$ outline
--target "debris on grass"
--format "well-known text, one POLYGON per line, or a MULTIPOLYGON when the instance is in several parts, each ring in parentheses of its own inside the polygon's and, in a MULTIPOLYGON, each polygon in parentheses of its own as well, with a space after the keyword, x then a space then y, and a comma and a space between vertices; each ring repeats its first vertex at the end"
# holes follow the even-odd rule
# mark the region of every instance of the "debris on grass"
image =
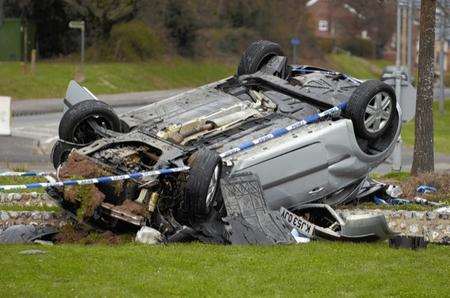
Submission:
POLYGON ((132 242, 133 235, 129 234, 116 234, 111 231, 98 232, 91 229, 83 228, 78 226, 76 227, 70 224, 68 224, 61 228, 59 233, 55 237, 55 242, 58 244, 81 244, 85 245, 100 244, 115 245, 128 243, 132 242))
POLYGON ((411 176, 407 173, 402 172, 400 173, 390 173, 383 176, 375 176, 375 178, 381 182, 400 186, 403 192, 402 198, 414 199, 417 195, 430 201, 434 201, 450 202, 450 172, 439 172, 423 174, 418 175, 417 177, 411 176), (418 193, 417 188, 422 185, 427 185, 436 188, 436 192, 418 193))

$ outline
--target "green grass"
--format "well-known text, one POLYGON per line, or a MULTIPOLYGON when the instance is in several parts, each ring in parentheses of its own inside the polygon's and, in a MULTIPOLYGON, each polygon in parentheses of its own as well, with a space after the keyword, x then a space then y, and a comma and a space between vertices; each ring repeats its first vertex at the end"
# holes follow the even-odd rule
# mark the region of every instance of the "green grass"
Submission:
POLYGON ((0 247, 1 258, 0 293, 4 296, 78 296, 82 297, 103 296, 164 296, 226 296, 230 297, 263 296, 380 296, 441 296, 448 292, 448 280, 450 264, 449 247, 430 245, 427 250, 418 251, 389 249, 386 243, 364 244, 317 242, 304 245, 274 246, 226 246, 195 244, 183 244, 163 246, 125 245, 112 247, 99 245, 89 246, 69 245, 48 247, 44 246, 6 245, 0 247), (20 251, 33 248, 48 252, 40 255, 20 255, 20 251))
MULTIPOLYGON (((450 154, 450 101, 447 100, 445 103, 445 114, 441 115, 438 110, 438 103, 435 102, 433 106, 434 124, 434 141, 435 151, 446 154, 450 154)), ((402 132, 402 137, 405 144, 412 146, 414 145, 414 140, 415 124, 413 120, 403 125, 402 132)))
POLYGON ((376 173, 371 173, 371 176, 375 179, 391 179, 402 182, 408 180, 411 176, 412 175, 408 172, 389 172, 391 173, 383 174, 383 175, 376 173))
MULTIPOLYGON (((0 177, 0 185, 10 185, 27 184, 41 182, 47 182, 45 178, 43 177, 0 177)), ((45 192, 45 188, 37 188, 35 189, 11 190, 6 191, 0 190, 0 192, 7 193, 14 193, 18 192, 25 193, 35 192, 40 193, 45 192)))
POLYGON ((61 211, 60 207, 56 206, 49 206, 29 205, 22 205, 4 204, 0 204, 0 210, 3 211, 43 211, 56 212, 61 211))
POLYGON ((331 54, 327 56, 327 57, 331 64, 331 67, 340 72, 348 74, 357 78, 364 79, 379 79, 381 75, 382 68, 388 65, 392 64, 392 62, 385 60, 368 60, 360 57, 343 54, 331 54))
MULTIPOLYGON (((98 63, 85 65, 85 80, 82 84, 96 94, 122 93, 196 86, 223 78, 234 73, 234 66, 211 60, 190 60, 179 58, 174 58, 170 60, 162 60, 137 63, 98 63)), ((65 95, 65 91, 70 80, 74 78, 77 64, 66 62, 43 62, 37 63, 35 74, 24 74, 20 62, 0 62, 0 94, 10 96, 16 99, 33 98, 61 98, 65 95)))
POLYGON ((417 211, 431 211, 435 209, 437 208, 435 206, 427 205, 412 204, 396 205, 376 205, 375 203, 369 202, 365 202, 357 205, 355 208, 360 209, 371 209, 392 210, 396 210, 417 211))

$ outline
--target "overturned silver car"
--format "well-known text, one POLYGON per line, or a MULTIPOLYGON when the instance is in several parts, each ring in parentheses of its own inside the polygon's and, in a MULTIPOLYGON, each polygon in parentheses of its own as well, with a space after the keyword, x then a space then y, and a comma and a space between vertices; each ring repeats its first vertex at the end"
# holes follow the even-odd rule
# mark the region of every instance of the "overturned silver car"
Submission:
POLYGON ((168 238, 179 236, 180 230, 191 236, 201 230, 203 236, 208 234, 208 227, 222 224, 219 237, 215 228, 213 238, 230 241, 231 212, 230 207, 245 220, 246 210, 262 208, 279 229, 280 207, 295 213, 308 203, 327 204, 333 206, 351 201, 361 192, 369 172, 390 156, 400 133, 400 110, 392 87, 378 80, 363 81, 335 71, 303 65, 289 65, 279 45, 268 41, 256 41, 245 51, 235 75, 118 116, 110 106, 96 99, 94 95, 74 82, 70 83, 65 100, 66 110, 59 125, 59 139, 52 151, 52 159, 60 180, 76 177, 91 178, 108 175, 119 175, 171 168, 185 168, 189 170, 169 174, 96 185, 83 192, 95 199, 87 204, 80 193, 70 187, 58 191, 65 207, 70 210, 89 205, 84 215, 112 226, 122 221, 138 226, 152 226, 168 238), (259 178, 232 188, 224 181, 251 172, 259 178), (243 208, 233 209, 229 196, 243 201, 243 208), (264 197, 258 206, 248 198, 252 192, 264 197))

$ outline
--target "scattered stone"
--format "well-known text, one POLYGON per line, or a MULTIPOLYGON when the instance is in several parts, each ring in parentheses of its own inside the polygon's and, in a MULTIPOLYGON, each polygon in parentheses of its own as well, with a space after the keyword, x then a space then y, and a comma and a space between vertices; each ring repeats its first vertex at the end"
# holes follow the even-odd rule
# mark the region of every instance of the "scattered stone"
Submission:
POLYGON ((426 217, 428 220, 432 220, 436 219, 437 215, 435 212, 426 212, 426 217))
POLYGON ((389 226, 393 231, 402 234, 400 235, 415 236, 423 236, 428 241, 436 243, 447 244, 449 243, 448 239, 450 239, 450 215, 444 212, 428 211, 429 212, 421 211, 391 210, 371 209, 367 210, 363 209, 344 209, 339 211, 344 216, 363 214, 371 213, 372 214, 384 214, 389 226))
POLYGON ((54 207, 58 206, 57 202, 53 199, 46 193, 37 193, 0 193, 0 204, 10 205, 27 206, 41 206, 54 207))

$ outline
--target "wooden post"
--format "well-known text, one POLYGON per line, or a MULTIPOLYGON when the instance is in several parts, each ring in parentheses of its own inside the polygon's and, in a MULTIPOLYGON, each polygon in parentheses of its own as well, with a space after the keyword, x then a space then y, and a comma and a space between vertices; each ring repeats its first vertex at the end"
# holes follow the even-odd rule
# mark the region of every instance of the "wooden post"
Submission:
POLYGON ((34 74, 35 72, 36 56, 36 49, 33 49, 31 52, 31 73, 34 74))

